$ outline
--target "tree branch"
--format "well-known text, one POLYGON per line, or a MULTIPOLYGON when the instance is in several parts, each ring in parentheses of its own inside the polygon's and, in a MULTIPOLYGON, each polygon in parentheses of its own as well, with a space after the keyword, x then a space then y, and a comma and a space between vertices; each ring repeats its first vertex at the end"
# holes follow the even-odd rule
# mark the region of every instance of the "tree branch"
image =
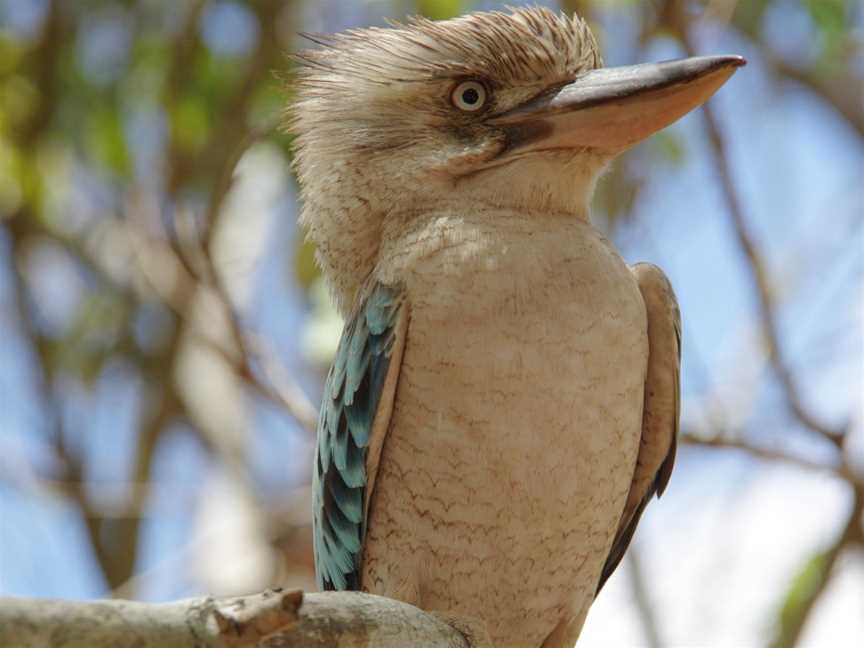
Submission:
POLYGON ((864 488, 864 479, 852 472, 846 464, 836 465, 816 462, 778 450, 756 446, 744 440, 720 435, 705 437, 689 433, 682 433, 678 443, 717 449, 739 450, 759 459, 786 463, 809 471, 824 472, 829 472, 857 487, 864 488))
POLYGON ((410 605, 386 598, 358 592, 335 592, 304 594, 300 590, 284 591, 276 589, 249 596, 218 599, 208 597, 157 604, 118 600, 89 601, 85 602, 15 598, 0 599, 0 644, 22 648, 309 648, 337 646, 346 647, 402 648, 415 645, 430 648, 469 648, 470 644, 462 634, 435 616, 410 605))

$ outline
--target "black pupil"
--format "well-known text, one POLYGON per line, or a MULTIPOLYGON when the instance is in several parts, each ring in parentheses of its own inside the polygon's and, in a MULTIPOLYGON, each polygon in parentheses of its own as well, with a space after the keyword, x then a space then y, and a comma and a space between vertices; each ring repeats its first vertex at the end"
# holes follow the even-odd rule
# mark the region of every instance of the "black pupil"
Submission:
POLYGON ((476 104, 480 100, 480 96, 478 92, 475 88, 470 88, 463 91, 462 98, 464 103, 468 105, 472 105, 476 104))

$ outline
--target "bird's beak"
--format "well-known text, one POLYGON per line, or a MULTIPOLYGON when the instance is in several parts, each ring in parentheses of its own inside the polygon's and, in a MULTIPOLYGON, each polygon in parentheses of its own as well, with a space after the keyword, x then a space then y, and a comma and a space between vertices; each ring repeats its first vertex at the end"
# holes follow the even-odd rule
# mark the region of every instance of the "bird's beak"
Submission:
POLYGON ((658 63, 592 70, 572 82, 549 91, 503 114, 490 118, 489 123, 502 129, 508 138, 504 154, 535 151, 589 147, 618 153, 672 123, 709 99, 738 68, 747 62, 740 56, 705 56, 658 63))

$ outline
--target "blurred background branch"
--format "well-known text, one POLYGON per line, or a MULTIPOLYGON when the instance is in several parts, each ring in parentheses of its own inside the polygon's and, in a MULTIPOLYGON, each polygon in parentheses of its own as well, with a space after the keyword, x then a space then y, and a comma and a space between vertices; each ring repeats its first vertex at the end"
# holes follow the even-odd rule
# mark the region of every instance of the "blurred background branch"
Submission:
MULTIPOLYGON (((276 126, 292 90, 283 81, 297 31, 331 31, 419 11, 436 19, 499 3, 443 0, 347 2, 188 0, 171 4, 126 0, 0 0, 0 424, 2 591, 13 594, 167 599, 197 593, 235 594, 277 585, 313 589, 309 504, 312 443, 320 385, 341 328, 308 247, 295 227, 296 193, 290 174, 291 142, 276 126)), ((608 645, 610 637, 651 646, 725 642, 785 646, 840 643, 824 634, 858 590, 846 584, 862 571, 862 502, 864 498, 861 307, 864 122, 860 93, 861 7, 848 0, 564 1, 559 6, 589 18, 611 65, 713 52, 742 52, 751 64, 706 110, 636 149, 617 162, 598 186, 594 219, 633 260, 650 259, 667 269, 678 291, 685 319, 683 452, 668 495, 648 513, 623 578, 613 578, 588 620, 583 645, 608 645), (773 475, 786 475, 783 488, 753 519, 745 517, 752 500, 771 488, 773 475), (670 574, 681 556, 700 554, 713 566, 670 574), (816 491, 829 493, 804 515, 785 514, 816 491), (738 573, 727 593, 716 584, 710 601, 702 595, 706 572, 715 584, 738 573), (765 535, 774 540, 768 553, 753 549, 765 535), (704 512, 709 535, 695 533, 704 512), (735 605, 751 605, 747 624, 735 605)))

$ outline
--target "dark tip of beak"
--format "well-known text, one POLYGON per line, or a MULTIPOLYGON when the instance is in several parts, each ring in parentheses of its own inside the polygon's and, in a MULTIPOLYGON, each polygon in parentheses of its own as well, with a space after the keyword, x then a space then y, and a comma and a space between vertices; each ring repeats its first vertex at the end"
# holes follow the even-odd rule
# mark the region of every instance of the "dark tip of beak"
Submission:
MULTIPOLYGON (((699 56, 683 59, 681 63, 692 69, 693 73, 700 76, 706 73, 728 67, 744 67, 747 63, 745 58, 739 55, 722 55, 712 56, 699 56)), ((675 61, 666 61, 670 63, 675 61)))
POLYGON ((746 60, 743 56, 737 55, 717 55, 715 56, 704 56, 692 57, 692 60, 698 60, 702 59, 707 60, 713 60, 717 67, 722 67, 728 65, 735 67, 741 67, 747 64, 746 60))

